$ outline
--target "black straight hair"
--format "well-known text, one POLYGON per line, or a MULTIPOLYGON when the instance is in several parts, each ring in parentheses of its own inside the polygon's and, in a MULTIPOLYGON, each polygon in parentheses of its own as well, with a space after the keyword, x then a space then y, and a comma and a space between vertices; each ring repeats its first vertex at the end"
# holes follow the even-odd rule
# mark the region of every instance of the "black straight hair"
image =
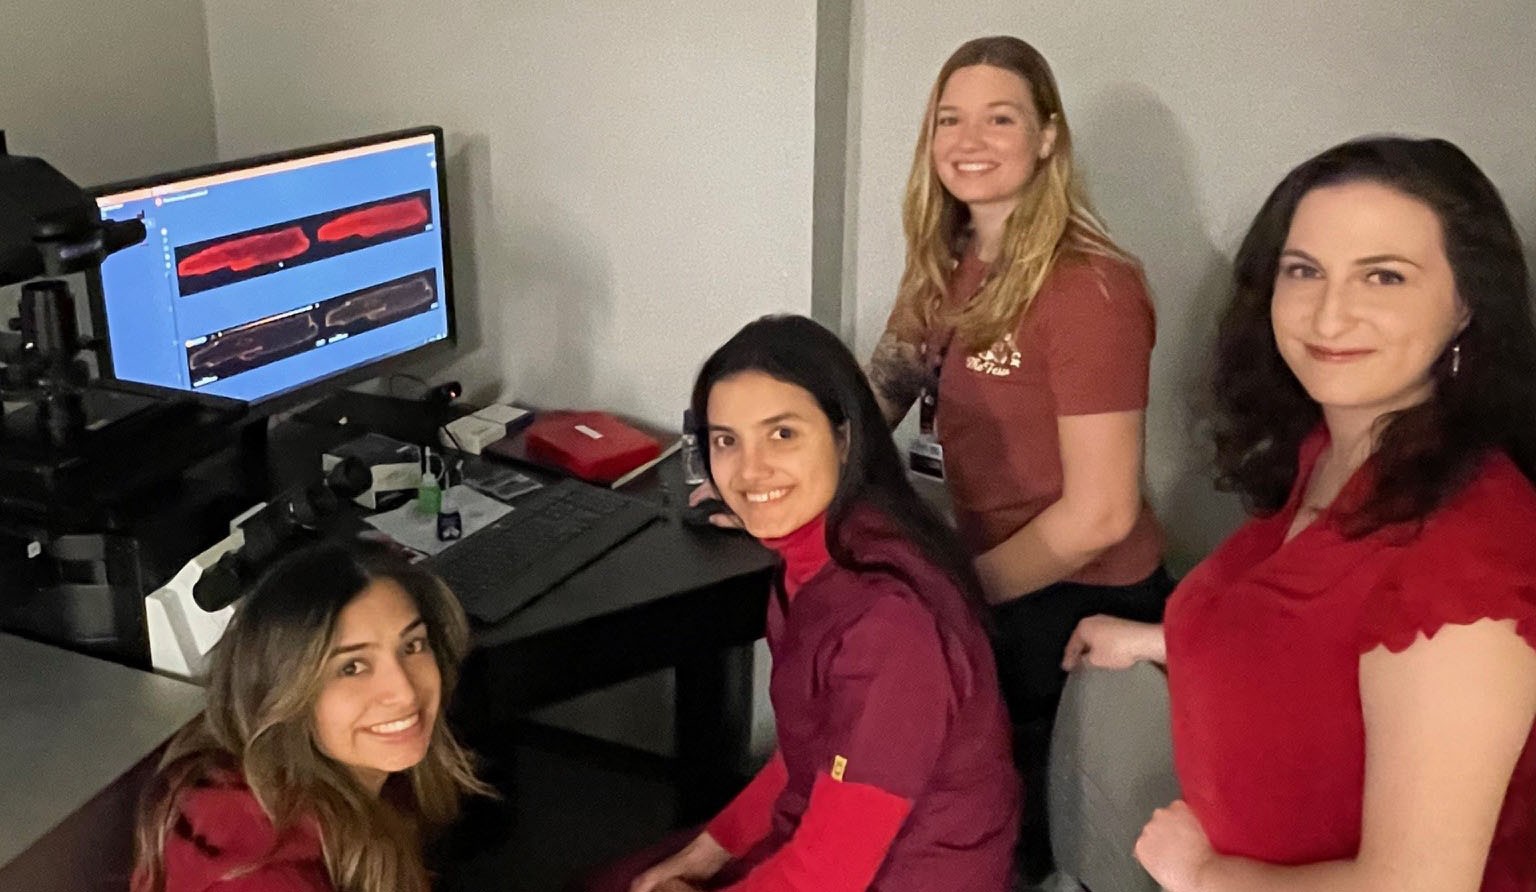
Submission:
MULTIPOLYGON (((866 506, 876 509, 930 561, 952 578, 977 618, 986 618, 980 585, 968 554, 946 522, 914 491, 869 384, 852 352, 831 332, 811 319, 794 315, 770 315, 751 322, 711 355, 701 368, 693 390, 691 408, 701 443, 708 443, 708 399, 714 384, 742 373, 758 372, 809 392, 833 426, 846 432, 846 457, 826 517, 826 545, 834 562, 854 570, 887 572, 905 580, 922 597, 927 596, 900 568, 860 558, 845 540, 842 530, 856 508, 866 506)), ((708 469, 708 448, 703 451, 708 469)))
POLYGON ((1238 492, 1252 512, 1269 515, 1284 505, 1296 475, 1300 443, 1321 420, 1321 411, 1280 356, 1271 327, 1270 307, 1281 256, 1297 206, 1314 189, 1357 182, 1376 183, 1424 203, 1438 217, 1457 295, 1470 313, 1467 325, 1432 364, 1433 394, 1424 402, 1385 417, 1372 458, 1376 470, 1374 488, 1358 510, 1341 521, 1348 535, 1363 535, 1390 524, 1422 520, 1466 483, 1489 450, 1504 450, 1528 478, 1536 482, 1536 339, 1529 274, 1518 235, 1497 188, 1462 150, 1446 140, 1374 136, 1336 145, 1293 169, 1267 198, 1248 231, 1235 260, 1233 295, 1220 323, 1212 381, 1218 487, 1238 492))

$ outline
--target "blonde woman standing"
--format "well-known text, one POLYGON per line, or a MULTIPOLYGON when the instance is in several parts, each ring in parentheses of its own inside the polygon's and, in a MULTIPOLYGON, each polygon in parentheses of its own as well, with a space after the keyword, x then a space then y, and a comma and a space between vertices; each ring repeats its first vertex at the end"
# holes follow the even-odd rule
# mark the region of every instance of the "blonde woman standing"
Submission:
POLYGON ((1044 768, 1052 722, 1064 679, 1060 659, 1076 622, 1095 613, 1156 622, 1172 584, 1162 567, 1163 534, 1141 493, 1144 421, 1155 319, 1139 264, 1113 242, 1090 210, 1073 167, 1071 134, 1049 65, 1035 49, 1014 37, 986 37, 965 43, 945 62, 931 91, 905 197, 906 264, 894 309, 869 365, 869 376, 888 422, 894 426, 921 399, 925 432, 936 439, 960 531, 992 607, 999 674, 1015 727, 1015 756, 1027 784, 1021 866, 1027 879, 1040 879, 1052 866, 1044 814, 1044 768))

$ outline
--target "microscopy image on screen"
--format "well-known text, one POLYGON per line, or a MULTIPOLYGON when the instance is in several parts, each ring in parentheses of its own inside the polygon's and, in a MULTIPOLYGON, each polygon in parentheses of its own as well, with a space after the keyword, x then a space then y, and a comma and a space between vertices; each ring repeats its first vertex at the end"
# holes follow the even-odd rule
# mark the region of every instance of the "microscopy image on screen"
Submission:
POLYGON ((363 204, 331 210, 250 230, 242 231, 175 247, 178 292, 187 298, 209 290, 425 232, 432 227, 431 192, 424 189, 363 204))
POLYGON ((186 344, 188 367, 193 387, 200 387, 283 359, 322 348, 330 344, 431 310, 438 300, 436 271, 428 269, 334 297, 285 313, 204 336, 186 344))
POLYGON ((195 385, 225 378, 313 348, 321 330, 314 317, 314 309, 308 308, 276 317, 259 320, 231 329, 212 334, 187 348, 189 371, 195 385))
POLYGON ((328 336, 337 332, 355 333, 373 328, 428 310, 437 298, 435 272, 429 270, 322 303, 324 328, 328 336))
POLYGON ((419 232, 430 219, 426 198, 422 196, 415 196, 405 199, 388 201, 338 215, 319 227, 317 234, 320 242, 336 242, 354 238, 369 239, 382 235, 407 231, 412 233, 419 232))
POLYGON ((302 229, 295 226, 285 226, 275 231, 250 235, 224 241, 186 256, 177 265, 178 276, 185 277, 202 276, 224 269, 238 274, 257 266, 275 264, 303 254, 310 246, 311 242, 302 229))

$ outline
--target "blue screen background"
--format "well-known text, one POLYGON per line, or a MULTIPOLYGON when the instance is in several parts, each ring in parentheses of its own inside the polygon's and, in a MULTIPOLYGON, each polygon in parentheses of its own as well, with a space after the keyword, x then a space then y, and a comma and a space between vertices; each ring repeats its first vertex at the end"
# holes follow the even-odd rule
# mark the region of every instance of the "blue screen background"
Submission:
POLYGON ((448 317, 435 142, 428 141, 165 195, 162 205, 149 197, 113 206, 108 195, 98 201, 105 218, 121 220, 143 215, 147 233, 145 242, 111 255, 100 268, 113 375, 121 379, 184 390, 193 390, 186 359, 186 341, 428 268, 437 270, 439 300, 433 310, 202 386, 197 391, 257 402, 350 369, 393 356, 448 336, 448 317), (178 293, 173 247, 426 188, 431 192, 432 227, 426 232, 183 297, 178 293))

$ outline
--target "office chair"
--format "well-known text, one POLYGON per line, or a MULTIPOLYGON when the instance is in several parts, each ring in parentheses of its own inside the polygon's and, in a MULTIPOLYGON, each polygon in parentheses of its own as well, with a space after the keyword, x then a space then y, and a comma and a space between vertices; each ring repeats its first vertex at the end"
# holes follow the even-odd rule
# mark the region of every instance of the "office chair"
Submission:
POLYGON ((1048 804, 1051 839, 1058 871, 1092 892, 1158 892, 1159 886, 1134 859, 1133 845, 1153 810, 1177 799, 1180 795, 1173 767, 1166 677, 1159 667, 1140 662, 1129 670, 1107 670, 1084 666, 1071 674, 1063 693, 1054 728, 1048 772, 1048 804))

